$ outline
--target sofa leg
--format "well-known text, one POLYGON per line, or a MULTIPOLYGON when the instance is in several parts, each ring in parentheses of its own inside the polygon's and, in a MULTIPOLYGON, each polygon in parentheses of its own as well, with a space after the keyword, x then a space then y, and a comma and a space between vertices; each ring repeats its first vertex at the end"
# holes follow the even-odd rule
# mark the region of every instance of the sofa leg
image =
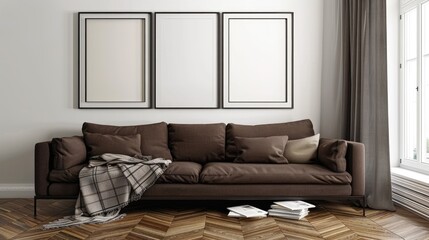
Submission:
POLYGON ((362 211, 364 218, 366 215, 366 211, 365 213, 366 207, 366 196, 364 195, 362 199, 362 211))
POLYGON ((34 196, 34 204, 33 202, 34 211, 33 214, 35 218, 37 215, 37 198, 38 197, 34 196))

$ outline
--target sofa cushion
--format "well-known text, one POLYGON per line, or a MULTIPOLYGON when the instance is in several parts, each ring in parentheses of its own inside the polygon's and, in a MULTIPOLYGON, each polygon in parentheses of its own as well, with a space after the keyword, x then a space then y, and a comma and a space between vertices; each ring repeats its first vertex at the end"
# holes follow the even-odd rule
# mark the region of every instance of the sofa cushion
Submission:
POLYGON ((350 174, 346 172, 340 173, 334 172, 318 164, 245 164, 224 162, 220 163, 209 163, 205 165, 200 175, 200 182, 208 184, 351 184, 352 178, 350 174))
POLYGON ((233 162, 242 163, 288 163, 288 160, 283 156, 288 139, 288 136, 270 136, 272 137, 249 138, 245 138, 239 137, 235 138, 236 145, 239 152, 239 156, 233 162))
POLYGON ((225 124, 221 123, 217 124, 168 124, 169 134, 169 144, 174 161, 186 161, 202 163, 214 161, 224 161, 225 151, 225 124))
POLYGON ((105 125, 90 123, 85 122, 82 127, 83 133, 88 132, 92 133, 96 133, 118 135, 130 135, 141 134, 141 151, 142 155, 147 156, 151 156, 154 158, 160 157, 166 159, 172 159, 168 145, 168 135, 167 124, 164 122, 152 124, 145 125, 127 126, 117 126, 105 125))
POLYGON ((168 167, 165 172, 161 175, 157 182, 158 183, 186 183, 193 184, 198 183, 199 179, 199 175, 202 168, 200 164, 192 162, 172 162, 168 167))
POLYGON ((105 153, 121 154, 131 156, 139 156, 142 154, 140 148, 141 143, 141 139, 140 134, 125 136, 104 134, 94 133, 88 133, 84 133, 85 144, 86 144, 88 151, 88 156, 91 157, 101 155, 105 153))
POLYGON ((311 136, 315 134, 314 133, 312 122, 307 119, 305 120, 296 121, 292 122, 271 124, 255 125, 240 125, 231 123, 226 126, 226 137, 227 141, 226 152, 226 160, 232 161, 238 156, 238 152, 234 142, 235 137, 261 137, 278 136, 282 136, 287 135, 291 141, 292 140, 311 136))
POLYGON ((49 181, 51 182, 64 183, 78 183, 79 181, 79 173, 82 168, 88 165, 86 164, 80 164, 82 165, 77 165, 67 169, 63 170, 58 170, 54 169, 50 171, 49 176, 49 181))
POLYGON ((83 138, 79 136, 73 136, 75 137, 70 137, 56 138, 52 139, 51 146, 52 146, 53 162, 53 169, 63 170, 78 165, 85 163, 87 159, 87 153, 85 144, 83 138))
POLYGON ((342 172, 346 171, 346 161, 345 157, 347 152, 347 142, 343 140, 339 140, 327 139, 322 138, 320 141, 318 151, 318 160, 325 166, 333 171, 338 172, 342 172))
POLYGON ((288 141, 288 142, 285 148, 284 154, 290 163, 310 163, 311 161, 316 159, 317 155, 317 151, 319 143, 320 134, 316 134, 316 135, 304 138, 288 141))

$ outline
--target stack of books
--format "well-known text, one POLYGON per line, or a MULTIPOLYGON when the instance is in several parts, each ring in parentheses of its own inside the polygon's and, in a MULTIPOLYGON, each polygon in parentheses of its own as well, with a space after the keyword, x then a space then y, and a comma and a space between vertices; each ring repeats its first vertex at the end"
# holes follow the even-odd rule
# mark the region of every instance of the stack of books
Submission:
POLYGON ((271 205, 271 209, 268 210, 268 215, 273 216, 291 219, 300 220, 309 214, 309 208, 314 208, 315 206, 306 202, 302 201, 283 201, 279 202, 275 202, 271 205))
POLYGON ((250 205, 242 205, 240 206, 230 207, 226 209, 230 210, 228 217, 247 218, 262 218, 267 217, 267 212, 258 208, 254 207, 250 205))

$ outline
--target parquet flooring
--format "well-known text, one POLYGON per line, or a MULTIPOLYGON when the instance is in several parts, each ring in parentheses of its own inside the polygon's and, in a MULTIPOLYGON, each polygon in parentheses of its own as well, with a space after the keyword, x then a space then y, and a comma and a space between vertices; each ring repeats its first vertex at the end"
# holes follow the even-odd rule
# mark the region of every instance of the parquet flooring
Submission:
MULTIPOLYGON (((313 209, 305 219, 298 221, 272 217, 257 219, 239 219, 226 217, 226 206, 233 204, 243 204, 232 202, 227 203, 213 202, 202 202, 181 204, 175 201, 150 203, 141 202, 125 209, 127 216, 120 220, 104 224, 90 224, 67 228, 47 230, 42 230, 41 226, 45 223, 73 213, 74 200, 39 200, 38 205, 38 215, 36 219, 32 215, 32 199, 0 199, 0 239, 229 239, 233 240, 240 239, 352 239, 429 239, 429 220, 420 217, 404 209, 398 207, 396 212, 381 211, 368 209, 366 218, 361 216, 361 209, 355 207, 349 203, 316 202, 317 208, 313 209)), ((268 209, 271 202, 253 204, 253 205, 268 209)))

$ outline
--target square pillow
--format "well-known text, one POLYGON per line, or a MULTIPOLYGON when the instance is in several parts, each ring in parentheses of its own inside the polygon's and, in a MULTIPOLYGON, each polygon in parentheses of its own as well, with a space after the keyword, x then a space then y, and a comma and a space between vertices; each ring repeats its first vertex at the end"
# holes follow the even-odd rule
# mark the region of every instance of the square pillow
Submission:
POLYGON ((151 156, 154 158, 160 157, 166 159, 172 159, 170 151, 168 147, 168 133, 167 124, 164 122, 143 125, 123 126, 105 125, 85 122, 82 127, 83 134, 88 133, 95 133, 113 135, 128 136, 137 134, 141 134, 141 144, 140 148, 142 155, 147 156, 151 156))
POLYGON ((346 172, 346 161, 345 157, 347 152, 347 142, 343 140, 326 139, 322 138, 319 145, 318 152, 318 159, 323 165, 327 167, 331 170, 337 172, 346 172))
POLYGON ((301 138, 313 136, 315 134, 313 128, 313 123, 308 119, 298 121, 282 123, 267 124, 253 125, 242 125, 238 124, 230 123, 226 126, 226 160, 233 161, 238 155, 238 150, 236 149, 236 145, 234 141, 236 137, 248 137, 246 138, 255 137, 287 136, 289 140, 301 139, 301 138))
POLYGON ((288 159, 289 163, 311 163, 311 161, 316 159, 319 142, 320 134, 317 134, 312 136, 295 140, 289 140, 286 145, 284 155, 288 159))
POLYGON ((141 138, 140 134, 132 135, 128 136, 110 135, 95 133, 84 133, 85 144, 86 144, 88 151, 88 156, 91 157, 100 155, 106 153, 121 154, 131 156, 142 155, 140 148, 141 142, 141 138))
POLYGON ((287 159, 283 154, 288 140, 288 136, 273 136, 269 137, 246 138, 238 137, 235 138, 235 143, 239 153, 238 157, 233 161, 239 163, 288 163, 287 159))
POLYGON ((51 142, 52 149, 53 155, 53 169, 63 170, 85 163, 87 158, 87 153, 85 144, 83 138, 79 136, 72 136, 74 137, 53 138, 51 142))
POLYGON ((216 123, 214 124, 168 124, 169 136, 169 144, 174 161, 186 161, 200 163, 225 161, 225 123, 216 123))

